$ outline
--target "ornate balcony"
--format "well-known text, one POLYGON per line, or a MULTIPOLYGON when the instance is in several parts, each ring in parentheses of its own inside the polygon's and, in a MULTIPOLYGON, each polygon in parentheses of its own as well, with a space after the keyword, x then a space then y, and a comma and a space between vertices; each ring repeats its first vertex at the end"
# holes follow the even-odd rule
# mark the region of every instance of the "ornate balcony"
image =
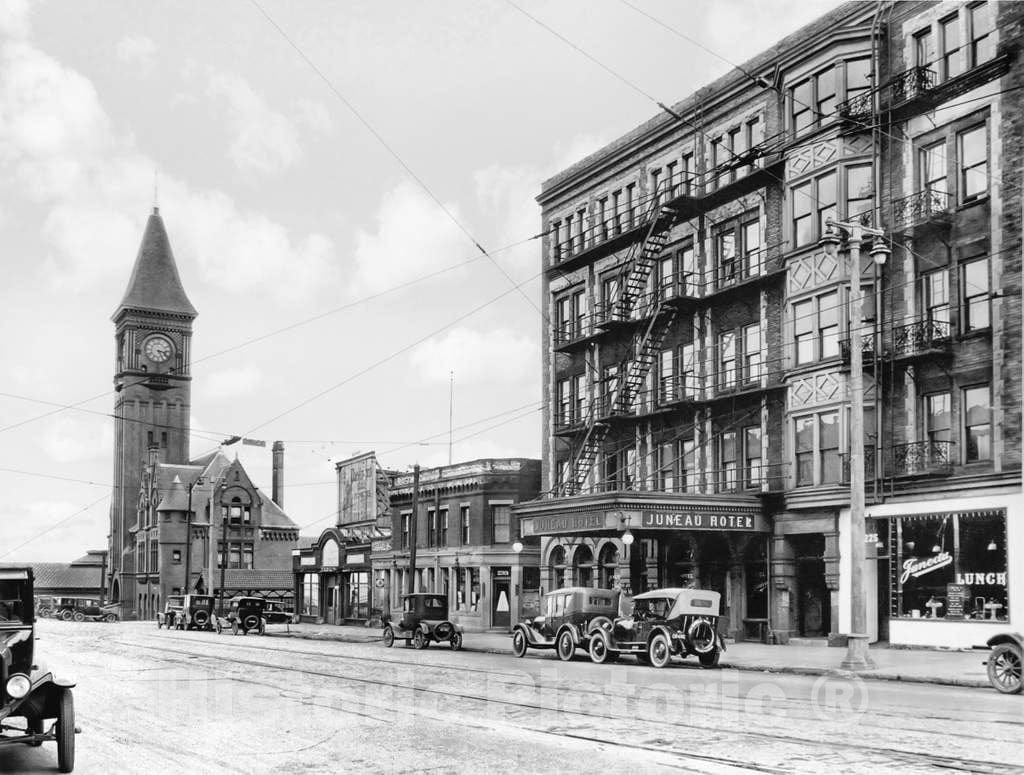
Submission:
POLYGON ((891 448, 891 466, 888 473, 893 476, 948 475, 953 469, 954 443, 946 441, 922 441, 896 445, 891 448))
MULTIPOLYGON (((873 333, 868 333, 860 335, 860 341, 862 357, 862 366, 864 370, 873 370, 876 351, 875 342, 875 337, 873 333)), ((848 367, 851 362, 851 339, 847 338, 839 341, 840 352, 842 363, 848 367)))
POLYGON ((928 320, 924 320, 893 328, 893 358, 904 359, 942 355, 950 355, 952 351, 951 326, 948 321, 928 320))
POLYGON ((579 432, 585 428, 585 422, 586 416, 585 412, 567 411, 569 412, 556 412, 552 414, 552 433, 557 436, 566 435, 572 435, 579 432))
POLYGON ((951 211, 950 196, 948 192, 931 189, 925 189, 892 202, 892 217, 891 230, 895 233, 911 234, 929 226, 947 230, 951 223, 951 211))

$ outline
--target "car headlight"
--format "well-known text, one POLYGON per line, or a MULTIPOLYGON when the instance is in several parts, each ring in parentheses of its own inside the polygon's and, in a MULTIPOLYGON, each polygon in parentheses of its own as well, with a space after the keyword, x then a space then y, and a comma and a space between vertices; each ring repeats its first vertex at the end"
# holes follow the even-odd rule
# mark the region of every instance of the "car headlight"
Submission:
POLYGON ((15 674, 8 679, 6 686, 6 691, 9 696, 15 699, 20 699, 26 696, 29 692, 31 688, 31 684, 29 678, 22 674, 15 674))

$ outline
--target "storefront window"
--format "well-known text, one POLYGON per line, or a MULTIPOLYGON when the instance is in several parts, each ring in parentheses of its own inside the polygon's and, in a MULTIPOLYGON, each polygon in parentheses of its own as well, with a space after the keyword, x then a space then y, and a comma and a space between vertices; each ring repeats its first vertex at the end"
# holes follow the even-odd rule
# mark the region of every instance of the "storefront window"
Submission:
POLYGON ((470 580, 470 589, 469 610, 478 612, 480 599, 482 594, 480 582, 480 572, 479 568, 469 568, 470 580))
POLYGON ((994 510, 901 517, 892 517, 890 526, 891 552, 894 559, 891 582, 892 616, 903 618, 1008 621, 1008 582, 1005 509, 994 510))
POLYGON ((347 578, 347 596, 345 618, 365 619, 369 618, 369 599, 370 589, 368 572, 353 572, 345 574, 347 578))
POLYGON ((320 591, 319 576, 313 573, 308 574, 303 574, 302 585, 303 598, 302 605, 302 614, 312 616, 319 616, 319 595, 320 591))

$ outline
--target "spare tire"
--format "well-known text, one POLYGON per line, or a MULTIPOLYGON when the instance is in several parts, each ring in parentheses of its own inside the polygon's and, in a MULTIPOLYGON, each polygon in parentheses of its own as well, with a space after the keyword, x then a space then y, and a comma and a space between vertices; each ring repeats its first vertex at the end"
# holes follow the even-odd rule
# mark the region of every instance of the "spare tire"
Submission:
POLYGON ((434 627, 433 636, 439 641, 449 640, 454 632, 454 627, 449 621, 443 621, 434 627))
POLYGON ((205 626, 209 621, 209 612, 205 610, 198 610, 192 615, 193 623, 199 626, 205 626))
POLYGON ((244 630, 256 629, 259 627, 260 621, 260 617, 254 614, 248 614, 242 621, 242 626, 244 630))
POLYGON ((686 636, 690 646, 695 653, 699 655, 710 653, 716 647, 716 634, 714 624, 706 618, 701 617, 694 620, 687 630, 686 636))

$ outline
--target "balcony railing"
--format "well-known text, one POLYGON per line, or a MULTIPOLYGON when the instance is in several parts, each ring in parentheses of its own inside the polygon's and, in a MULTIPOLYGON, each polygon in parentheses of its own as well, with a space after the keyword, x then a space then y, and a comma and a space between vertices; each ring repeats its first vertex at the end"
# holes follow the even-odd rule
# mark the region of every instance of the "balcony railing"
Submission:
POLYGON ((892 221, 891 228, 895 230, 904 230, 936 219, 945 221, 950 209, 950 196, 948 192, 932 189, 925 189, 892 202, 892 221))
POLYGON ((888 83, 889 97, 889 104, 894 107, 922 96, 934 88, 939 80, 936 72, 925 67, 920 66, 911 68, 892 77, 888 83))
POLYGON ((711 293, 718 293, 754 280, 772 275, 784 268, 779 250, 763 248, 755 252, 744 255, 737 255, 733 260, 725 262, 719 260, 718 273, 711 293))
POLYGON ((907 476, 929 474, 947 474, 951 472, 953 466, 954 448, 953 442, 932 440, 895 445, 891 448, 891 476, 907 476))
POLYGON ((693 372, 663 377, 658 381, 657 400, 659 406, 665 406, 682 403, 701 401, 700 378, 693 372))
MULTIPOLYGON (((867 333, 860 336, 861 353, 863 358, 862 362, 865 367, 870 366, 874 359, 875 353, 875 338, 873 333, 867 333)), ((846 338, 839 341, 841 359, 844 364, 849 364, 851 361, 851 338, 846 338)))
POLYGON ((894 328, 893 335, 893 352, 895 357, 909 357, 931 354, 950 350, 951 345, 951 327, 949 322, 936 320, 923 320, 894 328))
POLYGON ((552 421, 553 431, 555 434, 568 432, 580 427, 584 424, 587 412, 583 409, 579 411, 555 412, 552 416, 552 421))
POLYGON ((564 347, 580 341, 590 336, 593 332, 591 321, 585 317, 563 322, 555 326, 553 330, 553 340, 555 348, 564 347))

